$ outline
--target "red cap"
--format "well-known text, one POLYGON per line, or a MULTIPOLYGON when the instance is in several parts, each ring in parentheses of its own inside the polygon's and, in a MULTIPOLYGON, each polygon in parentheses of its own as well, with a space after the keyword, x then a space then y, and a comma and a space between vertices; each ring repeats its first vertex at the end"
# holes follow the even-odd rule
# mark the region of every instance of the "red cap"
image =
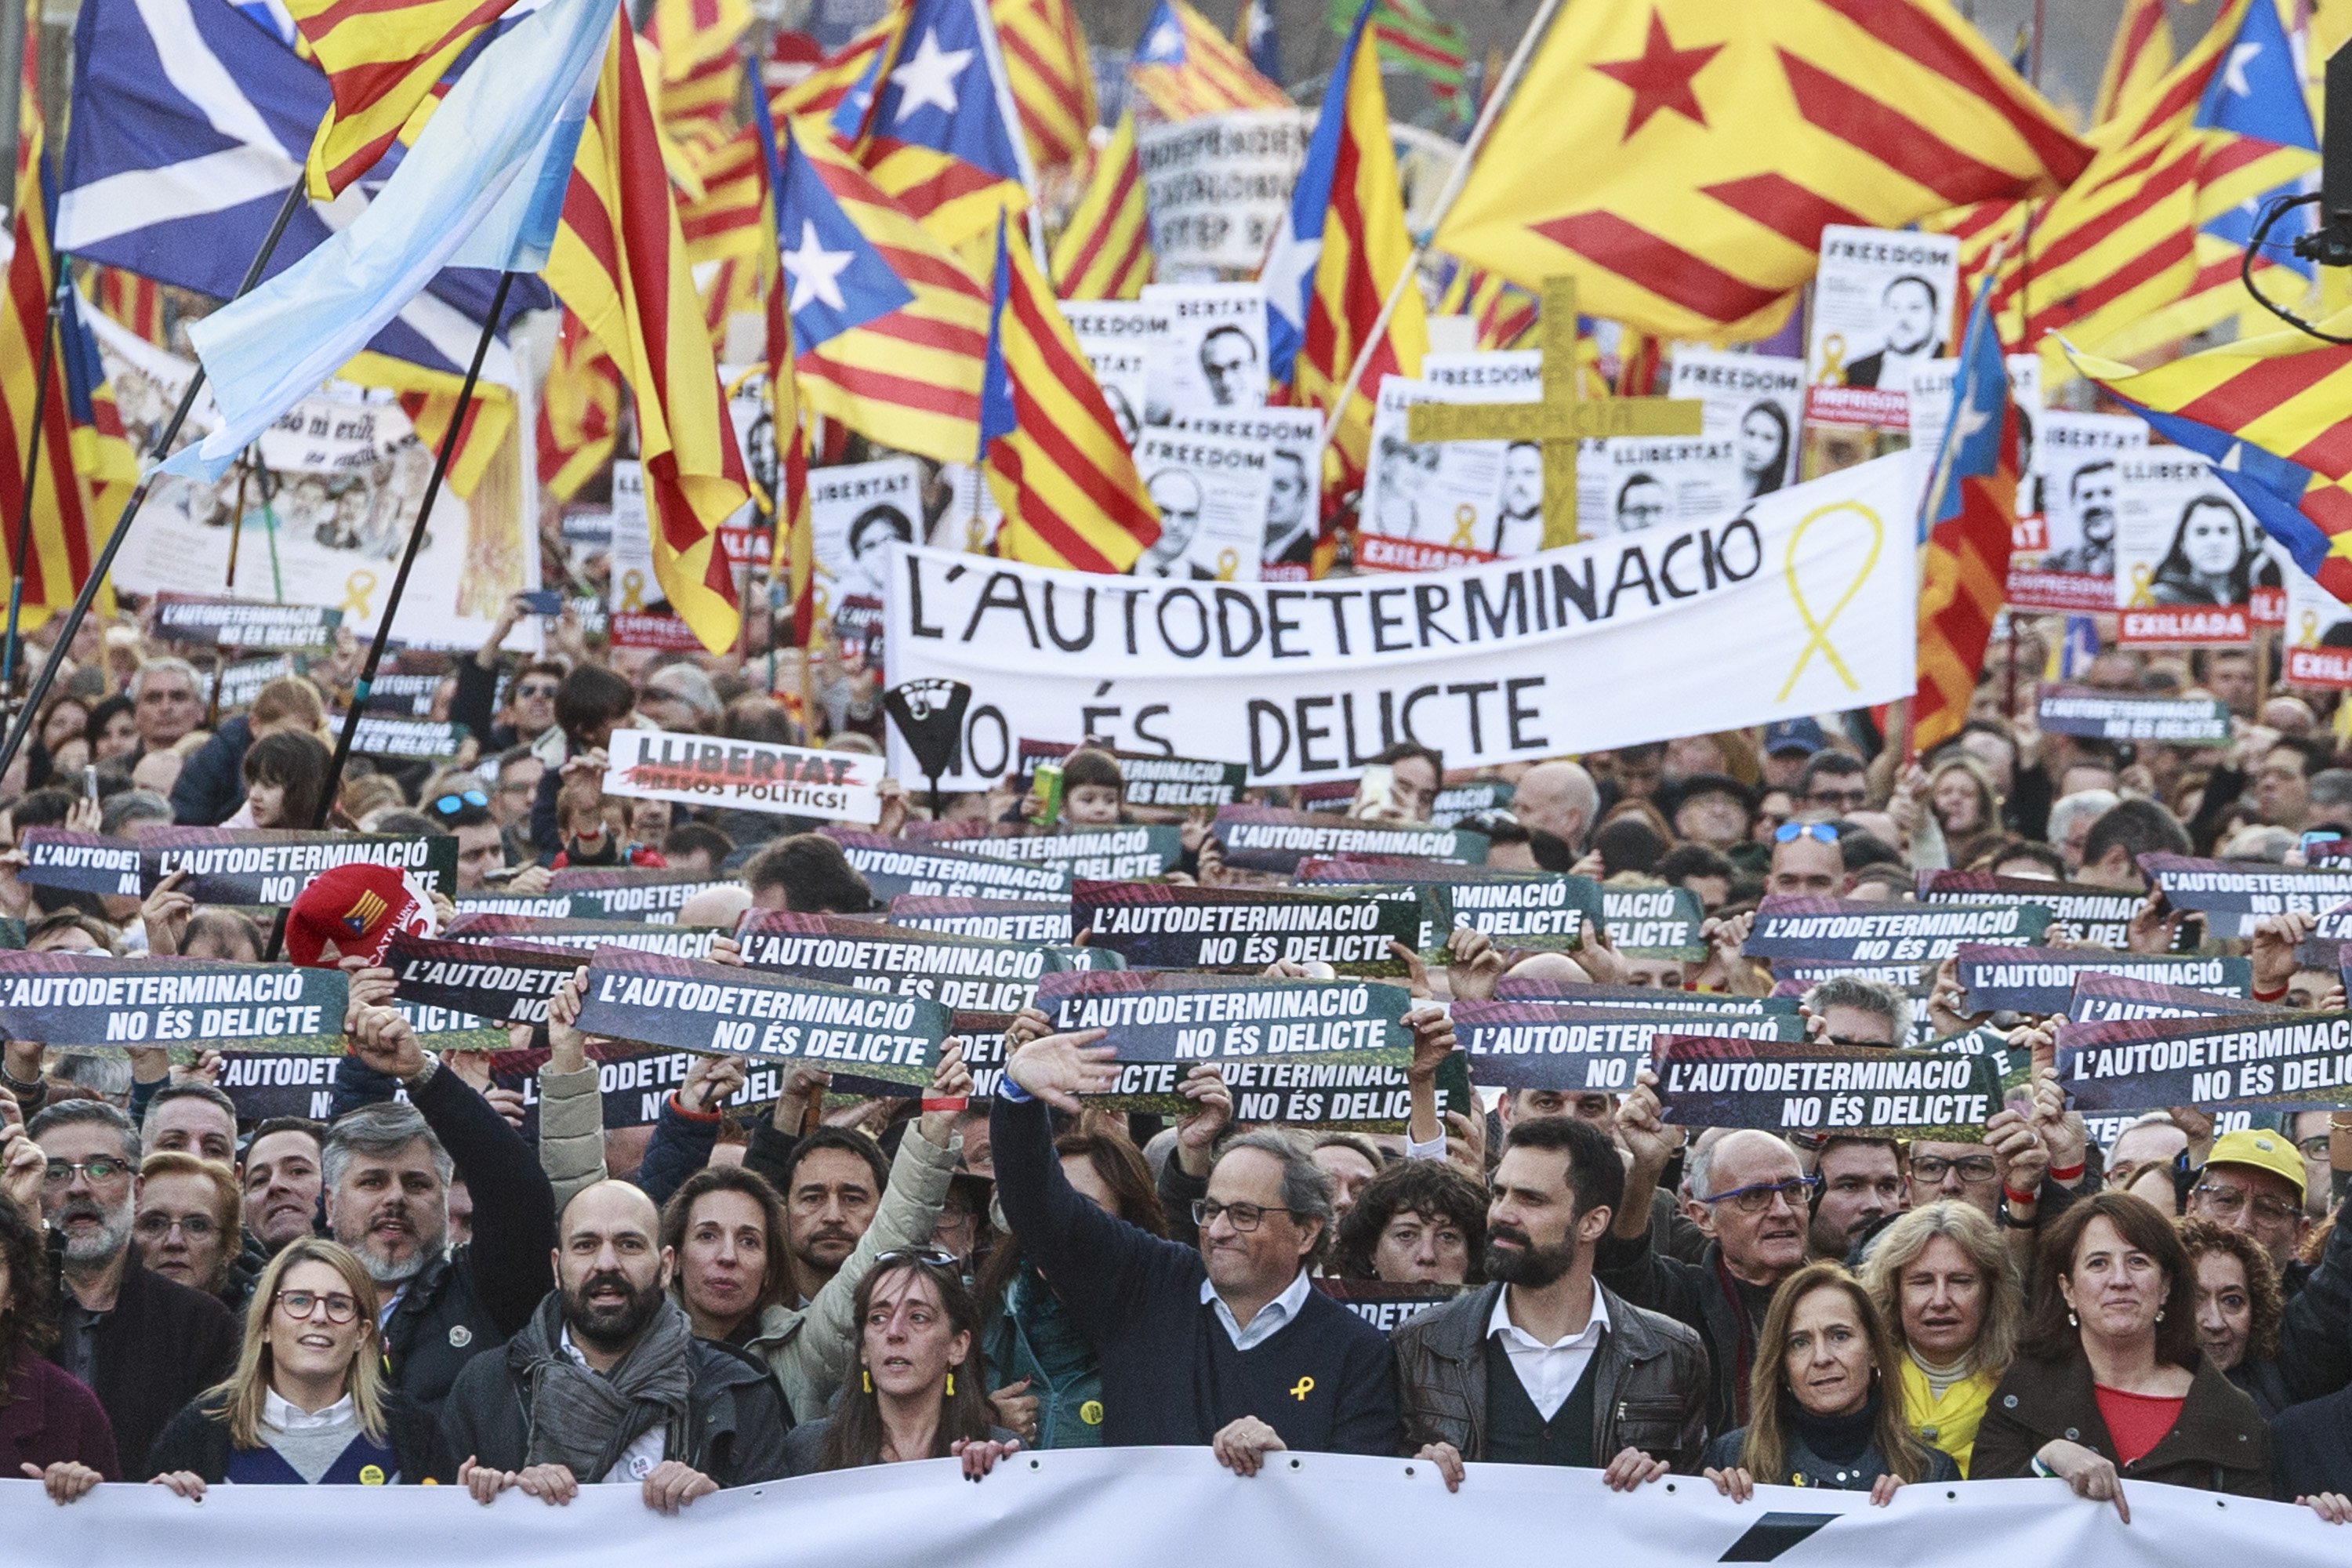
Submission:
POLYGON ((437 923, 430 900, 396 868, 372 863, 352 862, 315 875, 290 906, 286 931, 286 952, 294 964, 334 968, 336 961, 321 959, 321 946, 331 941, 341 957, 363 955, 372 965, 380 961, 394 931, 406 931, 418 935, 434 935, 437 923))

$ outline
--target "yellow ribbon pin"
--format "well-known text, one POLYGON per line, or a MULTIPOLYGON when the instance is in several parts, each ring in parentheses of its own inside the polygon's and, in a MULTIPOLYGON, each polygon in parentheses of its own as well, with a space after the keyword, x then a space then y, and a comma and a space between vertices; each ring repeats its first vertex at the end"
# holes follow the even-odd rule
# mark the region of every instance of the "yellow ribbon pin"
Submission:
POLYGON ((1454 531, 1449 542, 1450 547, 1467 550, 1475 548, 1474 537, 1476 511, 1473 506, 1465 504, 1457 506, 1454 516, 1454 531))
POLYGON ((633 569, 625 573, 622 579, 623 599, 621 608, 624 613, 642 612, 644 608, 644 574, 640 571, 633 569))
POLYGON ((980 515, 973 515, 968 519, 966 526, 967 552, 979 553, 983 552, 986 542, 983 521, 980 515))
POLYGON ((2316 648, 2319 645, 2319 618, 2315 611, 2306 610, 2302 614, 2301 627, 2297 646, 2304 648, 2316 648))
POLYGON ((1310 1376, 1302 1376, 1288 1392, 1294 1399, 1303 1403, 1315 1387, 1315 1380, 1310 1376))
POLYGON ((378 578, 373 571, 362 568, 352 572, 347 579, 345 597, 340 608, 345 613, 362 622, 370 616, 370 596, 377 587, 378 578))
POLYGON ((1234 581, 1238 569, 1238 552, 1228 547, 1220 552, 1215 563, 1215 579, 1219 581, 1234 581))
POLYGON ((1875 512, 1853 501, 1836 501, 1820 508, 1804 517, 1790 534, 1784 554, 1784 580, 1809 637, 1776 700, 1786 700, 1817 648, 1850 690, 1859 690, 1859 683, 1830 639, 1828 630, 1869 581, 1884 545, 1885 527, 1875 512), (1825 615, 1817 618, 1806 597, 1797 572, 1797 552, 1804 535, 1819 521, 1841 511, 1856 515, 1871 529, 1871 544, 1859 572, 1825 615))
POLYGON ((2150 568, 2143 563, 2132 567, 2131 592, 2126 607, 2152 607, 2155 603, 2151 592, 2152 575, 2150 568))
POLYGON ((1845 385, 1845 372, 1843 360, 1846 346, 1842 334, 1832 333, 1826 336, 1822 344, 1822 374, 1820 384, 1840 386, 1845 385))

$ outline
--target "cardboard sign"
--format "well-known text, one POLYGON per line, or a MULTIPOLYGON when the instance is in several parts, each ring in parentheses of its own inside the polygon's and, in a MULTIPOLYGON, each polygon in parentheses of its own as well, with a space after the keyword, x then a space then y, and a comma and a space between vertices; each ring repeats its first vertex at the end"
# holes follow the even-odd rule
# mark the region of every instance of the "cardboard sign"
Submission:
POLYGON ((1405 988, 1358 981, 1312 981, 1132 972, 1050 974, 1040 982, 1036 1003, 1053 1020, 1055 1032, 1103 1029, 1121 1069, 1118 1084, 1098 1100, 1108 1108, 1181 1112, 1191 1107, 1177 1089, 1195 1063, 1216 1064, 1236 1092, 1236 1115, 1242 1092, 1281 1095, 1280 1110, 1299 1110, 1301 1121, 1363 1116, 1402 1121, 1396 1089, 1382 1069, 1402 1070, 1411 1060, 1412 1037, 1401 1021, 1412 1004, 1405 988))
POLYGON ((2042 906, 2053 916, 2048 934, 2056 935, 2061 928, 2076 942, 2120 951, 2126 947, 2131 922, 2144 902, 2144 895, 2134 891, 1971 871, 1940 870, 1919 873, 1920 901, 1932 904, 2012 902, 2042 906))
POLYGON ((158 635, 171 641, 239 649, 284 650, 332 649, 342 617, 341 609, 306 605, 264 603, 204 596, 164 591, 156 595, 154 627, 158 635))
POLYGON ((1066 897, 1070 891, 1071 877, 1062 868, 911 845, 898 838, 843 829, 827 829, 827 835, 840 843, 851 866, 863 876, 877 900, 887 900, 907 894, 945 897, 997 897, 1020 900, 1066 897))
POLYGON ((707 960, 716 938, 728 933, 726 927, 666 925, 592 919, 539 918, 520 914, 460 913, 442 933, 449 939, 478 942, 508 938, 528 942, 590 952, 609 946, 679 958, 707 960))
POLYGON ((453 900, 458 916, 498 916, 536 920, 579 920, 605 921, 608 917, 603 892, 578 891, 528 894, 480 891, 461 893, 453 900))
POLYGON ((1073 879, 1108 879, 1156 878, 1173 868, 1182 857, 1181 829, 1171 825, 1068 827, 1047 833, 1034 833, 1020 823, 988 824, 986 832, 973 832, 973 824, 919 821, 908 823, 908 841, 961 853, 1058 868, 1073 879))
POLYGON ((1377 823, 1271 807, 1239 805, 1220 808, 1213 830, 1228 867, 1289 873, 1306 858, 1395 857, 1481 865, 1486 861, 1488 841, 1484 836, 1461 828, 1440 828, 1426 825, 1377 823))
POLYGON ((1487 811, 1508 809, 1516 795, 1516 785, 1500 780, 1484 780, 1440 789, 1434 798, 1430 813, 1433 826, 1448 827, 1456 826, 1466 817, 1487 811))
POLYGON ((1073 914, 1067 900, 1011 900, 903 895, 890 900, 887 921, 890 925, 984 938, 994 941, 1067 945, 1073 938, 1073 914))
POLYGON ((401 998, 499 1022, 545 1023, 550 1000, 582 964, 576 952, 515 944, 421 938, 395 932, 383 962, 394 974, 394 994, 401 998))
POLYGON ((1391 942, 1412 947, 1420 936, 1421 917, 1418 905, 1368 895, 1080 881, 1071 895, 1075 924, 1091 947, 1118 953, 1131 967, 1255 972, 1276 962, 1327 963, 1344 974, 1400 975, 1406 966, 1391 950, 1391 942))
POLYGON ((1626 954, 1697 961, 1708 957, 1710 944, 1699 934, 1706 917, 1699 896, 1685 888, 1617 888, 1603 885, 1601 891, 1604 924, 1612 945, 1626 954))
POLYGON ((293 830, 160 826, 146 829, 135 843, 51 827, 26 827, 20 839, 31 863, 17 874, 26 883, 110 895, 142 897, 175 870, 188 873, 180 887, 200 904, 242 906, 289 905, 316 873, 348 863, 378 863, 416 877, 425 887, 446 893, 455 890, 457 841, 449 835, 364 835, 293 830))
POLYGON ((455 724, 446 721, 404 718, 363 712, 356 728, 352 749, 356 754, 396 760, 441 761, 456 757, 462 746, 455 724))
POLYGON ((728 740, 646 730, 615 730, 608 742, 608 765, 603 787, 609 794, 694 805, 870 824, 880 819, 879 785, 887 771, 882 757, 853 752, 820 751, 747 740, 728 740))
POLYGON ((1965 942, 2007 942, 2022 944, 2039 942, 2053 916, 2047 906, 2007 903, 1920 905, 1892 905, 1878 901, 1831 899, 1768 897, 1759 904, 1755 923, 1742 949, 1748 957, 1853 962, 1939 963, 1965 942))
POLYGON ((708 1054, 735 1055, 763 1062, 803 1061, 919 1091, 932 1079, 940 1049, 950 1032, 950 1009, 921 997, 874 994, 753 970, 605 947, 595 950, 579 1026, 584 1033, 708 1054))
POLYGON ((1013 1013, 1029 1005, 1040 976, 1050 970, 1080 965, 1044 945, 914 931, 877 921, 829 914, 754 910, 746 911, 738 926, 737 942, 746 965, 867 991, 924 996, 961 1011, 1013 1013))
POLYGON ((1475 1082, 1508 1089, 1626 1092, 1634 1088, 1634 1075, 1651 1063, 1653 1039, 1659 1034, 1716 1034, 1723 1037, 1793 1042, 1803 1038, 1802 1022, 1794 1013, 1675 1013, 1513 1001, 1454 1004, 1450 1013, 1461 1050, 1467 1055, 1475 1082))
POLYGON ((2047 1016, 2067 1011, 2077 979, 2087 973, 2103 972, 2241 998, 2251 994, 2251 964, 2247 959, 2183 955, 2141 955, 2063 948, 1968 944, 1958 950, 1957 977, 1967 994, 1969 1012, 2008 1011, 2047 1016))
MULTIPOLYGON (((1217 807, 1239 802, 1247 779, 1248 764, 1115 751, 1122 777, 1123 799, 1129 806, 1192 810, 1217 807)), ((1078 748, 1069 743, 1024 739, 1019 742, 1020 773, 1024 782, 1033 774, 1035 763, 1061 759, 1078 748)))
POLYGON ((2284 1013, 2286 1009, 2247 999, 2240 999, 2119 974, 2095 972, 2078 975, 2066 1016, 2070 1022, 2081 1024, 2171 1018, 2237 1016, 2284 1013))
POLYGON ((2297 868, 2156 853, 2140 856, 2140 866, 2174 907, 2205 912, 2211 918, 2212 934, 2218 939, 2250 938, 2260 918, 2286 911, 2322 915, 2352 900, 2352 868, 2297 868))
POLYGON ((2062 1025, 2057 1037, 2057 1073, 2072 1104, 2085 1110, 2143 1111, 2180 1105, 2205 1107, 2257 1106, 2278 1110, 2327 1110, 2352 1101, 2352 1012, 2213 1020, 2147 1020, 2062 1025))
POLYGON ((0 952, 0 1037, 75 1047, 190 1045, 226 1046, 286 1052, 342 1052, 347 980, 340 970, 176 959, 118 959, 92 954, 0 952))
POLYGON ((1570 952, 1581 946, 1586 931, 1599 920, 1603 900, 1600 885, 1591 879, 1549 872, 1521 872, 1452 867, 1444 863, 1391 857, 1317 858, 1301 861, 1294 878, 1302 885, 1382 885, 1421 888, 1432 900, 1431 918, 1443 928, 1423 932, 1419 945, 1433 963, 1447 959, 1446 938, 1450 929, 1469 927, 1507 944, 1540 937, 1570 952))
POLYGON ((1687 1035, 1661 1035, 1653 1041, 1663 1120, 1690 1127, 1754 1128, 1783 1133, 1798 1131, 1947 1142, 1981 1142, 1982 1123, 2004 1103, 1994 1062, 1981 1056, 1805 1043, 1793 1045, 1687 1035))
POLYGON ((1496 984, 1496 1000, 1561 1002, 1665 1013, 1717 1012, 1748 1016, 1769 1013, 1795 1014, 1797 1004, 1793 998, 1745 996, 1723 993, 1705 993, 1643 986, 1591 984, 1505 974, 1496 984))
POLYGON ((1958 241, 1954 237, 1829 224, 1821 230, 1819 266, 1809 322, 1805 417, 1809 424, 1907 429, 1909 373, 1913 367, 1948 355, 1958 289, 1958 241))
MULTIPOLYGON (((554 870, 549 887, 551 895, 593 894, 596 906, 594 919, 637 919, 656 924, 675 923, 679 910, 694 897, 715 889, 741 887, 738 880, 693 873, 620 868, 564 868, 554 870)), ((584 915, 592 912, 584 908, 574 912, 584 915)))
POLYGON ((2232 739, 2231 716, 2227 705, 2218 699, 2142 696, 2063 686, 2043 689, 2038 700, 2037 724, 2045 732, 2125 742, 2147 742, 2192 746, 2227 746, 2232 739))
MULTIPOLYGON (((664 1103, 681 1088, 701 1052, 649 1050, 633 1052, 597 1063, 603 1126, 608 1130, 656 1125, 664 1103)), ((748 1061, 745 1083, 723 1102, 724 1110, 746 1121, 780 1099, 790 1063, 748 1061)))
POLYGON ((1312 1279, 1316 1290, 1339 1301, 1383 1333, 1391 1332, 1424 1311, 1445 1303, 1473 1287, 1419 1282, 1401 1282, 1345 1279, 1318 1275, 1312 1279))

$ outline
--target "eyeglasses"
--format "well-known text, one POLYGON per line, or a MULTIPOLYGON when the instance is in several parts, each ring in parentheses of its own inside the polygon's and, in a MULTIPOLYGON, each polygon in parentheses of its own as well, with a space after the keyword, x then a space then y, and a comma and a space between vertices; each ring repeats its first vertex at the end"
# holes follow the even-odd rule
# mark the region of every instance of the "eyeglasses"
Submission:
POLYGON ((952 1271, 961 1271, 962 1261, 951 1254, 935 1247, 911 1247, 894 1248, 877 1255, 874 1262, 875 1270, 902 1263, 918 1263, 952 1271))
POLYGON ((432 802, 432 810, 443 815, 454 815, 465 806, 487 806, 489 797, 480 789, 469 789, 463 792, 447 794, 440 796, 432 802))
POLYGON ((1840 843, 1839 834, 1833 825, 1823 823, 1782 822, 1774 831, 1775 843, 1786 844, 1794 842, 1801 838, 1811 838, 1822 843, 1834 847, 1840 843))
POLYGON ((1859 787, 1850 790, 1824 789, 1816 787, 1805 798, 1809 803, 1845 810, 1856 809, 1865 804, 1868 797, 1867 787, 1859 787))
POLYGON ((100 1156, 79 1162, 51 1160, 47 1163, 44 1177, 49 1186, 65 1186, 79 1173, 93 1184, 105 1183, 128 1175, 131 1168, 127 1161, 110 1157, 100 1156))
POLYGON ((2255 1219, 2281 1227, 2294 1224, 2299 1212, 2295 1205, 2273 1194, 2253 1194, 2241 1187, 2203 1181, 2192 1191, 2200 1206, 2219 1219, 2232 1219, 2251 1207, 2255 1219))
POLYGON ((214 1220, 204 1215, 174 1216, 159 1212, 150 1212, 137 1216, 134 1225, 135 1233, 143 1239, 161 1241, 176 1229, 191 1243, 203 1243, 217 1234, 219 1228, 214 1220))
POLYGON ((1247 1203, 1228 1205, 1211 1200, 1195 1200, 1192 1205, 1192 1212, 1197 1226, 1205 1229, 1220 1216, 1225 1217, 1238 1233, 1252 1233, 1257 1230, 1267 1214, 1279 1213, 1295 1215, 1296 1212, 1282 1208, 1270 1208, 1247 1203))
POLYGON ((540 699, 551 699, 557 695, 558 688, 554 683, 543 684, 531 683, 517 686, 515 692, 516 697, 522 700, 540 699))
POLYGON ((2295 1145, 2305 1160, 2325 1161, 2330 1158, 2330 1134, 2321 1133, 2299 1141, 2295 1145))
POLYGON ((274 1300, 289 1317, 299 1321, 311 1319, 322 1306, 327 1322, 339 1325, 352 1322, 358 1314, 358 1301, 352 1296, 341 1292, 325 1293, 299 1289, 282 1289, 275 1293, 274 1300))
POLYGON ((1699 1200, 1709 1205, 1729 1203, 1740 1213, 1759 1214, 1769 1210, 1776 1197, 1785 1198, 1792 1209, 1801 1209, 1808 1204, 1811 1192, 1820 1184, 1817 1176, 1801 1176, 1774 1183, 1755 1184, 1721 1193, 1699 1200))
POLYGON ((1990 1183, 1998 1176, 1998 1164, 1993 1156, 1987 1154, 1969 1155, 1956 1159, 1921 1154, 1911 1157, 1910 1169, 1915 1179, 1927 1183, 1940 1183, 1947 1173, 1957 1170, 1963 1183, 1973 1185, 1990 1183))

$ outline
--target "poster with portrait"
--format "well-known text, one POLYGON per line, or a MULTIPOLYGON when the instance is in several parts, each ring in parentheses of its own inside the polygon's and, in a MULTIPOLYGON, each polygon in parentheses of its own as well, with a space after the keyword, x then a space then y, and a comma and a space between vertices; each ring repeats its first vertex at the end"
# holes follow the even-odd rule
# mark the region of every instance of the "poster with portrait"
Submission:
POLYGON ((1307 581, 1319 520, 1320 466, 1318 460, 1321 417, 1312 409, 1268 407, 1225 415, 1201 414, 1178 416, 1172 428, 1267 444, 1272 449, 1267 507, 1260 552, 1260 581, 1307 581))
MULTIPOLYGON (((775 496, 779 480, 772 414, 764 368, 721 365, 719 378, 727 391, 730 421, 755 493, 775 496)), ((720 531, 721 546, 740 579, 747 567, 765 572, 770 564, 775 531, 757 500, 748 502, 725 521, 720 531)))
POLYGON ((1142 303, 1166 310, 1169 325, 1148 371, 1145 424, 1165 424, 1178 415, 1234 413, 1265 406, 1268 393, 1268 314, 1263 291, 1255 283, 1147 285, 1142 303))
POLYGON ((2282 586, 2275 563, 2265 554, 2263 538, 2245 507, 2224 485, 2205 459, 2182 448, 2167 447, 2123 454, 2117 463, 2119 497, 2115 593, 2123 644, 2182 646, 2245 642, 2251 632, 2251 600, 2255 585, 2282 586))
POLYGON ((1692 523, 1733 514, 1744 504, 1738 442, 1733 437, 1623 437, 1580 443, 1578 476, 1579 537, 1587 540, 1692 523))
POLYGON ((1737 443, 1742 502, 1796 481, 1806 376, 1802 360, 1683 345, 1673 351, 1668 396, 1700 401, 1703 408, 1702 434, 1710 438, 1731 438, 1737 443))
POLYGON ((1356 563, 1368 570, 1423 571, 1528 554, 1541 549, 1543 478, 1541 448, 1535 444, 1490 441, 1414 443, 1408 440, 1408 410, 1418 403, 1498 403, 1536 401, 1541 396, 1540 355, 1532 350, 1426 355, 1422 378, 1384 377, 1377 399, 1367 479, 1360 510, 1356 563))
MULTIPOLYGON (((1910 366, 1907 385, 1908 451, 1923 497, 1927 494, 1945 450, 1960 363, 1958 358, 1946 358, 1910 366)), ((2011 535, 2032 524, 2028 515, 2033 508, 2032 463, 2041 415, 2041 363, 2036 355, 2010 355, 2005 360, 2011 396, 2018 414, 2018 450, 2012 455, 2020 479, 2017 506, 2021 518, 2011 535)))
POLYGON ((614 525, 606 587, 609 636, 614 647, 665 650, 699 650, 702 645, 688 624, 673 611, 655 571, 641 462, 622 458, 612 465, 611 484, 614 525))
POLYGON ((1226 581, 1255 581, 1277 454, 1272 444, 1152 426, 1142 433, 1136 454, 1137 468, 1160 519, 1161 533, 1133 567, 1135 576, 1226 581))
POLYGON ((2323 689, 2352 690, 2352 610, 2288 561, 2282 567, 2286 628, 2284 679, 2289 685, 2323 689))
POLYGON ((931 548, 989 554, 1003 518, 1000 503, 977 467, 962 464, 946 464, 940 467, 938 477, 949 494, 946 506, 931 522, 927 540, 931 548))
POLYGON ((883 596, 883 556, 889 543, 915 544, 923 511, 920 466, 915 458, 902 458, 811 469, 808 489, 819 613, 824 616, 830 605, 853 595, 883 596))
POLYGON ((1808 333, 1806 419, 1819 424, 1901 430, 1907 427, 1906 388, 1913 367, 1950 354, 1958 280, 1958 241, 1956 237, 1831 225, 1823 227, 1808 333))
POLYGON ((1121 300, 1071 300, 1062 304, 1081 353, 1087 356, 1121 433, 1132 448, 1147 406, 1153 360, 1169 348, 1173 319, 1163 305, 1121 300))
POLYGON ((2013 557, 2008 578, 2007 600, 2013 608, 2058 612, 2095 612, 2114 609, 2121 459, 2147 449, 2148 428, 2138 417, 2052 409, 2043 412, 2035 448, 2034 493, 2039 517, 2035 531, 2041 542, 2031 552, 2013 557))

